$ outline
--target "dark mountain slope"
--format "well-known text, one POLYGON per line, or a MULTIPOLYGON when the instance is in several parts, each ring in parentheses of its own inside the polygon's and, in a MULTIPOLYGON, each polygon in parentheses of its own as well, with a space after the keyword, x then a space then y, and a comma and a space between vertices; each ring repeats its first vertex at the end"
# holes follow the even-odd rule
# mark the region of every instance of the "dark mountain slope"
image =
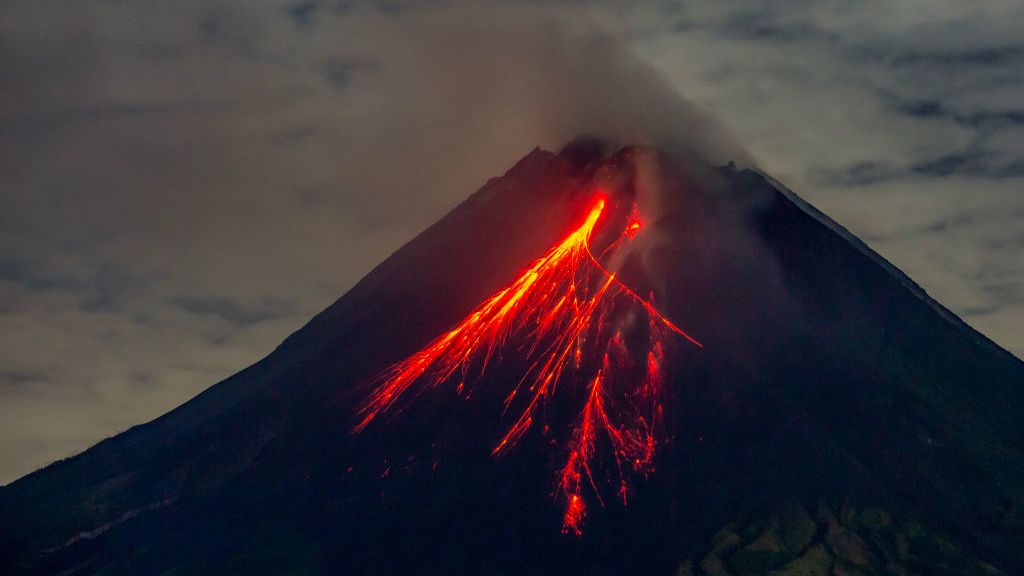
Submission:
MULTIPOLYGON (((261 362, 220 383, 169 414, 0 488, 0 571, 13 574, 380 573, 595 574, 758 573, 1017 573, 1024 570, 1024 364, 957 320, 885 261, 757 171, 710 167, 636 147, 607 156, 601 143, 581 139, 556 156, 537 149, 400 250, 261 362), (507 422, 489 407, 506 392, 510 373, 485 373, 471 402, 431 392, 357 436, 350 433, 357 404, 369 391, 360 383, 448 328, 572 229, 597 181, 628 196, 651 181, 658 182, 657 244, 622 271, 628 283, 657 292, 664 312, 700 338, 705 348, 678 347, 670 363, 669 441, 659 450, 655 473, 639 483, 628 507, 610 503, 589 515, 582 539, 563 535, 551 476, 564 454, 541 432, 533 431, 506 457, 490 455, 507 422)), ((573 417, 555 402, 551 421, 568 425, 573 417)))

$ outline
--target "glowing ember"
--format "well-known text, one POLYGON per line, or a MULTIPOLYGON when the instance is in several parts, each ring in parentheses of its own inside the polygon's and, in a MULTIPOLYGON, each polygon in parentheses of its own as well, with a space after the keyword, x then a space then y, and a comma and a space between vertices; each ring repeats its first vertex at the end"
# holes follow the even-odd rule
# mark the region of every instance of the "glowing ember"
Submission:
POLYGON ((512 345, 527 361, 527 370, 505 398, 505 409, 521 406, 518 417, 493 449, 494 455, 506 451, 530 429, 545 402, 568 373, 576 383, 586 383, 586 400, 572 435, 566 463, 559 473, 559 490, 567 501, 562 531, 579 535, 586 510, 583 492, 588 485, 602 506, 601 492, 593 470, 594 457, 602 445, 613 453, 619 496, 625 504, 628 492, 627 471, 646 475, 652 469, 657 427, 661 417, 661 372, 665 335, 671 330, 697 346, 701 344, 659 313, 649 299, 641 298, 599 262, 641 231, 641 223, 635 211, 619 235, 597 258, 590 252, 589 241, 607 201, 599 196, 582 225, 533 263, 511 284, 482 303, 454 328, 430 342, 423 349, 386 370, 376 382, 377 386, 363 405, 355 430, 361 431, 416 385, 416 393, 455 379, 457 393, 469 395, 470 369, 480 376, 499 350, 512 345), (634 350, 630 350, 622 331, 633 319, 638 306, 647 319, 646 338, 642 346, 629 339, 634 350), (588 375, 586 359, 601 359, 595 373, 588 375), (635 358, 644 359, 638 373, 635 358))

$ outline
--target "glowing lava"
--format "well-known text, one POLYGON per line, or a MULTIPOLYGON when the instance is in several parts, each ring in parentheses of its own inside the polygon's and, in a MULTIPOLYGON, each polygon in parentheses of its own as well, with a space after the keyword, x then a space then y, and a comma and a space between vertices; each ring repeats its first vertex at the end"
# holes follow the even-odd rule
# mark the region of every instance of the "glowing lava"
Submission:
POLYGON ((652 470, 657 428, 661 419, 661 370, 666 332, 674 332, 697 346, 701 344, 659 313, 649 299, 641 298, 599 262, 641 231, 641 223, 635 211, 617 238, 596 258, 589 249, 590 238, 607 204, 603 196, 599 196, 582 224, 562 241, 533 263, 511 284, 484 301, 461 322, 379 376, 375 388, 361 408, 355 431, 361 431, 402 397, 454 380, 458 394, 469 395, 468 381, 483 374, 498 351, 511 347, 529 366, 504 400, 506 412, 515 406, 519 415, 493 449, 495 455, 510 449, 539 418, 539 412, 558 384, 585 384, 585 401, 571 435, 567 460, 559 474, 559 489, 566 502, 562 531, 579 534, 586 512, 585 489, 588 485, 599 502, 603 502, 592 462, 602 446, 614 455, 613 473, 618 480, 618 495, 625 504, 628 490, 627 471, 645 475, 652 470), (639 310, 647 319, 646 338, 624 338, 623 329, 630 330, 639 310), (587 366, 599 364, 595 372, 589 373, 587 366))

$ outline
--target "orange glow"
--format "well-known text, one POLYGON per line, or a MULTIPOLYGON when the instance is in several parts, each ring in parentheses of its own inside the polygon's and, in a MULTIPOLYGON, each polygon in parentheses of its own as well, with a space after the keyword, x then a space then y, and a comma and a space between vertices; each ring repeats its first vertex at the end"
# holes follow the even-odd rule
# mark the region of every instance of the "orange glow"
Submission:
POLYGON ((519 414, 492 450, 495 455, 508 451, 541 417, 540 411, 559 384, 586 383, 586 399, 570 437, 567 461, 559 474, 559 490, 567 502, 562 531, 579 535, 587 508, 582 494, 588 487, 601 504, 600 489, 593 470, 594 454, 603 446, 612 452, 619 496, 625 504, 628 490, 627 472, 646 474, 652 470, 656 427, 660 417, 661 367, 664 357, 663 341, 669 330, 697 346, 701 344, 657 311, 649 299, 641 298, 598 261, 637 234, 643 227, 635 210, 617 239, 596 258, 589 249, 590 238, 607 204, 603 195, 597 198, 583 223, 524 271, 512 284, 488 298, 452 329, 434 339, 421 350, 389 368, 375 380, 376 387, 361 407, 355 431, 361 431, 403 397, 453 380, 457 394, 469 397, 472 385, 471 377, 478 378, 500 351, 510 348, 527 360, 528 367, 504 399, 505 411, 514 410, 519 414), (637 305, 647 316, 647 344, 636 351, 628 350, 620 328, 637 305), (636 376, 630 368, 636 355, 644 360, 642 374, 636 376), (589 377, 586 359, 601 359, 595 373, 589 377), (629 301, 627 307, 616 304, 623 296, 629 301))

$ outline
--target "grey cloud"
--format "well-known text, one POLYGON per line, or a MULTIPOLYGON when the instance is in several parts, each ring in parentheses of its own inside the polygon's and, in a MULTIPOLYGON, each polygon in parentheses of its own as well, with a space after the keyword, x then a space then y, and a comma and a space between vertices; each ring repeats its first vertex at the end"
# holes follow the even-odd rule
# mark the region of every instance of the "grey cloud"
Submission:
POLYGON ((961 171, 972 162, 973 156, 967 153, 955 153, 921 163, 912 167, 912 171, 922 174, 937 176, 946 176, 961 171))
POLYGON ((248 303, 221 296, 178 296, 170 300, 171 304, 185 311, 193 314, 208 315, 220 318, 237 326, 243 327, 265 321, 289 316, 295 313, 293 305, 287 302, 273 300, 248 303))
POLYGON ((855 187, 879 183, 885 181, 908 177, 907 171, 884 161, 863 161, 838 169, 819 170, 812 173, 809 178, 817 184, 846 187, 855 187))
POLYGON ((325 76, 330 84, 339 89, 346 89, 350 84, 355 74, 372 72, 378 68, 381 64, 377 61, 367 59, 359 60, 351 60, 345 61, 332 58, 328 62, 326 66, 325 76))
POLYGON ((287 8, 233 1, 134 5, 84 2, 71 8, 46 2, 4 5, 0 69, 9 80, 0 89, 0 171, 5 177, 0 225, 1 362, 19 384, 20 396, 0 402, 0 479, 9 479, 39 465, 169 409, 203 388, 256 360, 406 240, 534 146, 556 147, 597 119, 611 132, 634 126, 629 116, 641 114, 646 128, 658 128, 666 118, 704 122, 645 66, 614 46, 614 38, 582 27, 567 36, 538 6, 523 13, 496 5, 451 14, 446 6, 382 4, 287 8), (526 46, 522 59, 502 58, 526 46), (44 420, 61 422, 46 429, 35 423, 44 420))
POLYGON ((900 113, 916 117, 944 119, 963 125, 978 128, 999 128, 1005 125, 1024 124, 1024 110, 1018 109, 1010 109, 997 111, 975 110, 960 112, 950 109, 949 105, 937 100, 902 101, 889 95, 883 95, 884 98, 892 98, 895 107, 900 113))
POLYGON ((686 3, 679 11, 684 25, 648 40, 644 53, 684 89, 699 88, 701 103, 728 120, 764 166, 884 253, 929 291, 1017 354, 1024 352, 1024 343, 1011 325, 1022 320, 1018 304, 993 300, 989 286, 1010 286, 1021 271, 1013 241, 1024 231, 1019 190, 1022 152, 1018 113, 1024 92, 1024 70, 1017 24, 1024 15, 1024 7, 1010 3, 964 4, 938 1, 922 12, 906 6, 871 7, 840 2, 768 3, 738 8, 709 3, 686 3), (978 276, 981 269, 1017 271, 1002 277, 978 276), (678 59, 684 53, 710 55, 705 63, 678 59), (783 76, 777 72, 780 64, 795 70, 783 76), (954 220, 959 213, 973 215, 965 221, 954 220))
POLYGON ((16 284, 31 292, 59 291, 67 294, 77 300, 79 307, 85 312, 114 312, 121 310, 121 302, 128 292, 139 288, 141 281, 123 269, 101 262, 86 267, 70 265, 61 266, 55 262, 45 263, 14 259, 0 261, 0 280, 16 284))
POLYGON ((789 17, 784 17, 776 11, 763 8, 758 11, 732 15, 716 25, 712 30, 717 33, 749 41, 781 43, 792 43, 809 41, 831 43, 836 40, 836 36, 818 27, 811 21, 789 17))
POLYGON ((974 50, 943 52, 939 51, 931 52, 913 52, 891 55, 888 59, 889 64, 896 66, 918 66, 922 65, 938 67, 945 69, 953 67, 972 67, 1001 66, 1009 64, 1018 65, 1024 56, 1024 46, 1007 46, 996 48, 983 48, 974 50))
POLYGON ((937 117, 942 117, 947 115, 940 102, 933 100, 923 100, 925 101, 906 102, 898 103, 897 108, 901 113, 913 116, 928 118, 937 117))
POLYGON ((0 101, 0 313, 0 361, 16 394, 0 396, 0 482, 159 414, 262 356, 401 244, 535 146, 557 148, 581 130, 629 142, 680 139, 719 161, 751 158, 877 247, 944 303, 1012 351, 1022 354, 1019 247, 1023 235, 1019 135, 1024 76, 1018 64, 1020 6, 935 0, 928 11, 835 2, 770 2, 752 8, 708 1, 679 3, 539 2, 246 2, 238 0, 125 3, 3 2, 0 101), (725 128, 699 111, 727 120, 725 128))
POLYGON ((32 384, 47 383, 51 381, 48 375, 42 372, 16 371, 0 371, 0 390, 4 390, 4 393, 10 393, 12 388, 17 389, 25 388, 32 384))
POLYGON ((954 174, 963 174, 987 178, 999 179, 1012 178, 1024 176, 1024 158, 1007 158, 991 152, 973 150, 965 152, 956 153, 933 159, 912 166, 911 170, 916 173, 934 176, 946 176, 954 174))
POLYGON ((311 0, 304 0, 295 3, 288 7, 286 12, 291 19, 300 27, 308 26, 312 23, 315 13, 319 7, 319 2, 311 0))

